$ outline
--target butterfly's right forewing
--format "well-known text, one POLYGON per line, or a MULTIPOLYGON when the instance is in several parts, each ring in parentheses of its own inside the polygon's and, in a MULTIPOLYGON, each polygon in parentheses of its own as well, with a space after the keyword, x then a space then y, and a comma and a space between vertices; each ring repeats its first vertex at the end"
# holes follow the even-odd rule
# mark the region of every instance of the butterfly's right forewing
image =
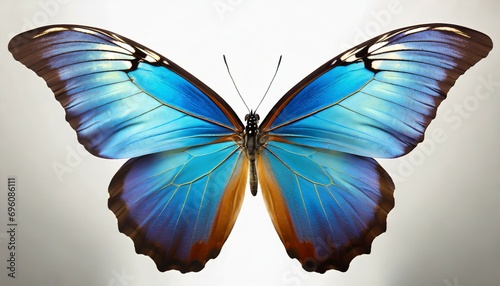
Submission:
POLYGON ((435 117, 437 108, 460 75, 481 59, 487 56, 493 45, 491 39, 484 34, 468 28, 446 24, 430 24, 408 27, 392 31, 367 41, 330 60, 308 76, 293 88, 277 103, 261 125, 261 133, 265 133, 270 138, 277 138, 298 144, 333 150, 370 157, 383 158, 391 158, 401 156, 409 152, 420 142, 427 127, 435 117))

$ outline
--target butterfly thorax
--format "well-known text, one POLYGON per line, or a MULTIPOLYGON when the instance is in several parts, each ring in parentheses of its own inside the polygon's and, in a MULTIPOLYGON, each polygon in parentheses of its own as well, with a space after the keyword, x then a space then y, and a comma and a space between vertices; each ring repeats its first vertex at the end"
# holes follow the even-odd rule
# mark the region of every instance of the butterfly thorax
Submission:
POLYGON ((258 182, 255 163, 256 153, 259 147, 259 130, 258 126, 259 120, 259 115, 252 111, 251 110, 249 115, 248 113, 245 118, 246 123, 244 135, 244 141, 243 145, 248 159, 250 162, 250 186, 252 195, 256 196, 258 186, 258 182))

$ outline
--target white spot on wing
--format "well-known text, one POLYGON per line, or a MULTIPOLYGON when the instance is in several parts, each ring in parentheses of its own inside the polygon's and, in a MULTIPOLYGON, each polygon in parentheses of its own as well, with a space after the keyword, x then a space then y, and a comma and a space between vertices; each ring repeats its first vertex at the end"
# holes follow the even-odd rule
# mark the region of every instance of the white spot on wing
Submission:
POLYGON ((434 30, 438 30, 452 32, 456 34, 458 34, 468 38, 470 38, 470 36, 466 34, 462 31, 452 27, 435 27, 434 30))
POLYGON ((382 35, 378 41, 380 42, 385 41, 386 41, 386 39, 394 35, 395 34, 391 34, 385 33, 387 34, 382 35))
POLYGON ((381 42, 378 42, 371 46, 370 47, 368 50, 368 53, 372 53, 377 50, 381 48, 387 44, 387 42, 385 41, 381 42))
POLYGON ((418 28, 412 29, 405 32, 404 34, 407 35, 420 32, 424 31, 428 29, 428 27, 420 27, 418 28))
POLYGON ((94 35, 98 35, 98 33, 92 30, 86 29, 84 28, 74 27, 73 30, 78 32, 94 35))
POLYGON ((382 63, 381 61, 372 61, 371 64, 371 68, 376 70, 380 70, 380 67, 382 63))
POLYGON ((404 44, 394 44, 392 45, 384 46, 372 53, 374 55, 391 52, 410 49, 404 44))
POLYGON ((133 52, 134 54, 135 49, 133 47, 126 43, 120 40, 113 40, 113 43, 118 46, 124 49, 132 54, 133 52))
POLYGON ((37 38, 50 33, 63 31, 67 30, 67 28, 61 27, 55 27, 47 29, 40 33, 34 36, 33 38, 37 38))

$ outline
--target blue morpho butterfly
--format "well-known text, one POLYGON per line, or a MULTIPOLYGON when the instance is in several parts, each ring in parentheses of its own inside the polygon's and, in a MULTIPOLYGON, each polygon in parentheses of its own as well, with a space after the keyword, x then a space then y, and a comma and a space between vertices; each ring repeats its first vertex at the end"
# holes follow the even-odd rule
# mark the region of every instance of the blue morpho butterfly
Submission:
POLYGON ((335 57, 307 76, 282 97, 259 126, 259 116, 252 111, 246 117, 246 127, 222 98, 199 80, 165 57, 123 36, 97 28, 68 25, 47 26, 20 34, 11 40, 8 47, 13 56, 44 79, 66 111, 66 119, 77 133, 79 142, 92 154, 105 158, 132 158, 122 166, 110 183, 108 206, 117 216, 119 229, 133 240, 137 252, 151 256, 160 271, 175 269, 183 272, 200 271, 208 260, 218 255, 234 224, 242 203, 248 172, 253 195, 257 192, 257 174, 265 202, 275 228, 290 257, 298 259, 305 270, 323 273, 330 268, 345 272, 354 256, 370 252, 373 239, 386 230, 386 217, 394 205, 393 192, 395 187, 390 177, 372 157, 393 158, 408 154, 424 137, 424 131, 436 114, 436 109, 460 75, 488 54, 492 47, 491 38, 479 32, 451 24, 427 24, 398 29, 369 40, 335 57))

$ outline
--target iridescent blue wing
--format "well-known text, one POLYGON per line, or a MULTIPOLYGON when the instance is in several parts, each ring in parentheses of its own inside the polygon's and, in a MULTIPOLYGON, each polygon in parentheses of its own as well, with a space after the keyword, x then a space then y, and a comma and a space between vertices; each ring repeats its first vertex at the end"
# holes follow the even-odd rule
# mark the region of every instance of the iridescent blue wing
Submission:
POLYGON ((412 150, 424 138, 424 131, 436 114, 436 109, 445 98, 447 93, 461 74, 488 54, 492 47, 491 39, 482 33, 463 27, 445 24, 429 24, 399 29, 374 38, 332 59, 312 73, 294 87, 277 103, 261 125, 261 131, 271 137, 275 136, 292 143, 340 151, 370 157, 389 158, 401 156, 412 150))
POLYGON ((370 40, 330 60, 308 76, 288 92, 275 106, 264 120, 260 128, 265 144, 262 148, 258 171, 264 197, 276 229, 290 256, 299 259, 306 270, 322 272, 332 268, 346 272, 351 260, 357 255, 370 252, 372 240, 386 229, 386 216, 393 206, 392 194, 394 187, 388 175, 371 157, 391 158, 406 154, 422 141, 425 130, 436 114, 436 109, 460 75, 488 54, 492 47, 491 39, 482 33, 467 28, 444 24, 431 24, 398 29, 370 40))
POLYGON ((243 125, 234 112, 221 97, 200 81, 171 61, 157 53, 131 40, 111 32, 91 27, 69 26, 49 26, 26 32, 14 37, 9 44, 9 48, 15 59, 34 71, 45 80, 66 112, 66 119, 78 135, 78 139, 88 151, 97 156, 108 158, 128 158, 173 149, 205 144, 216 141, 231 140, 232 135, 243 130, 243 125))
POLYGON ((216 257, 232 228, 239 212, 244 195, 248 171, 247 166, 248 162, 241 148, 232 142, 219 143, 185 149, 179 149, 152 154, 129 160, 116 174, 110 184, 109 190, 110 196, 108 203, 109 207, 117 216, 120 231, 128 235, 133 239, 137 253, 149 255, 155 262, 160 271, 175 269, 185 272, 201 270, 209 259, 216 257))
POLYGON ((47 26, 18 35, 11 40, 8 47, 13 56, 44 79, 66 111, 66 119, 77 133, 79 141, 94 155, 107 158, 121 158, 138 157, 127 162, 114 177, 109 188, 109 207, 117 216, 120 230, 132 238, 137 252, 149 255, 156 263, 159 270, 177 269, 183 272, 201 270, 208 259, 216 257, 231 230, 241 205, 247 172, 247 162, 243 159, 241 147, 236 141, 244 127, 233 110, 213 91, 193 76, 163 56, 129 39, 108 31, 83 26, 47 26))
POLYGON ((336 151, 272 141, 267 143, 258 160, 258 172, 263 196, 275 227, 290 257, 299 259, 306 270, 322 273, 332 268, 345 272, 354 256, 370 252, 372 240, 386 229, 386 217, 394 205, 393 194, 394 186, 390 177, 374 159, 336 151))

